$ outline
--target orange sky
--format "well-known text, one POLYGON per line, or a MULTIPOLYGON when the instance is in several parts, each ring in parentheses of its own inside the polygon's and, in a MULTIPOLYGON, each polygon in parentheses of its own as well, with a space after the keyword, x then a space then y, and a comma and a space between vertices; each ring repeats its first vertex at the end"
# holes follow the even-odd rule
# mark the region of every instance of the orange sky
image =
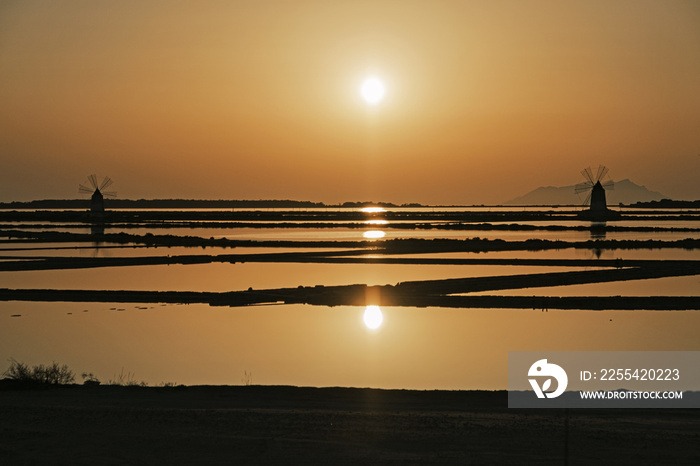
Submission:
POLYGON ((77 186, 91 173, 113 177, 120 198, 160 198, 293 199, 332 202, 351 200, 461 204, 500 203, 542 185, 569 185, 581 181, 579 171, 589 165, 607 164, 613 179, 627 178, 675 198, 700 199, 700 3, 693 1, 351 1, 118 1, 4 1, 0 5, 0 201, 78 197, 77 186), (386 98, 374 108, 364 103, 358 90, 367 75, 378 75, 386 85, 386 98))

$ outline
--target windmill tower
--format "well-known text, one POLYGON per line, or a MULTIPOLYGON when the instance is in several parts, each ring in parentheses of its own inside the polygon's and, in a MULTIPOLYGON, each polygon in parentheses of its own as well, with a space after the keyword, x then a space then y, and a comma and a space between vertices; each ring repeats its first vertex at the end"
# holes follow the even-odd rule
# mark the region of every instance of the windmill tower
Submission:
POLYGON ((587 193, 584 204, 590 206, 588 211, 581 212, 580 217, 596 221, 614 220, 620 217, 620 213, 607 209, 606 190, 614 190, 614 185, 613 181, 606 178, 609 170, 607 167, 600 165, 595 176, 594 176, 590 166, 580 172, 586 180, 576 185, 575 190, 576 194, 587 193))
POLYGON ((91 194, 90 205, 90 212, 93 214, 104 214, 104 197, 116 197, 116 192, 110 191, 111 192, 103 191, 114 183, 109 177, 104 177, 103 181, 99 182, 97 176, 93 174, 88 177, 88 182, 90 187, 83 185, 79 185, 79 192, 83 194, 91 194))

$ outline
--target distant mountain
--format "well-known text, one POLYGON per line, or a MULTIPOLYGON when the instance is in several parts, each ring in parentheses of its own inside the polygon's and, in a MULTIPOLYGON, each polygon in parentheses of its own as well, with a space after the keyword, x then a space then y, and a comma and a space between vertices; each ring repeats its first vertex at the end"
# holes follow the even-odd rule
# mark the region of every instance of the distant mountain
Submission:
MULTIPOLYGON (((505 203, 508 205, 581 205, 586 198, 583 194, 579 197, 574 191, 574 185, 562 187, 540 187, 522 196, 517 197, 505 203)), ((664 199, 669 197, 661 193, 648 190, 646 187, 636 184, 628 179, 625 179, 614 183, 614 189, 605 191, 608 205, 616 205, 620 203, 626 204, 630 204, 638 202, 646 202, 664 199)))

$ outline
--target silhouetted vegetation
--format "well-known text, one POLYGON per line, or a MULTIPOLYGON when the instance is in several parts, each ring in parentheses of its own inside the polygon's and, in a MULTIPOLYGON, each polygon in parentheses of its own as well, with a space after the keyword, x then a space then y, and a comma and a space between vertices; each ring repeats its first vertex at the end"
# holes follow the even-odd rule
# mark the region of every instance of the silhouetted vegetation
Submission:
POLYGON ((144 381, 137 381, 133 373, 124 371, 124 368, 122 368, 121 372, 113 377, 114 378, 107 381, 107 385, 129 386, 130 387, 137 386, 142 387, 146 387, 147 383, 144 381))
POLYGON ((75 379, 73 371, 69 369, 67 365, 63 365, 53 362, 49 365, 45 365, 41 364, 36 366, 30 367, 26 364, 10 358, 10 367, 2 374, 4 378, 12 380, 16 382, 28 384, 60 385, 73 383, 75 379))
POLYGON ((90 372, 91 373, 84 372, 81 376, 84 380, 83 384, 87 386, 95 386, 100 385, 100 381, 94 374, 90 372))

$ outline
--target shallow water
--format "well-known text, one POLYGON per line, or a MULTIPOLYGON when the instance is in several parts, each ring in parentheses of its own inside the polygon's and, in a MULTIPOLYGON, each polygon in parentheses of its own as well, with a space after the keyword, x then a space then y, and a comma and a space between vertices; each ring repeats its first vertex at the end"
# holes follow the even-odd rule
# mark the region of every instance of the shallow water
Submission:
POLYGON ((108 267, 89 269, 46 270, 14 272, 0 272, 0 278, 5 288, 30 289, 144 290, 165 291, 239 291, 250 288, 257 289, 294 288, 300 286, 365 284, 372 285, 394 285, 400 282, 486 276, 569 271, 584 269, 571 267, 551 267, 450 265, 349 264, 266 263, 213 263, 188 265, 151 265, 127 267, 108 267))
POLYGON ((233 248, 225 247, 183 247, 177 246, 169 247, 111 246, 107 243, 97 247, 92 246, 62 247, 58 243, 53 247, 44 245, 49 243, 43 243, 36 247, 0 248, 0 257, 16 258, 21 257, 33 258, 40 257, 156 257, 186 255, 220 255, 243 254, 268 254, 314 252, 329 252, 344 251, 348 249, 314 248, 274 248, 242 247, 233 248))
POLYGON ((122 372, 125 378, 154 385, 164 382, 188 384, 243 384, 246 371, 254 384, 317 386, 347 386, 419 389, 505 389, 508 350, 700 350, 696 332, 700 325, 699 312, 617 311, 586 312, 578 311, 485 310, 382 308, 384 322, 378 330, 369 330, 362 321, 364 307, 260 306, 241 308, 219 308, 202 305, 170 305, 138 310, 137 305, 111 304, 0 302, 0 354, 33 364, 55 361, 67 364, 78 373, 91 372, 102 381, 116 380, 122 372))
MULTIPOLYGON (((190 384, 276 384, 431 389, 506 389, 508 350, 699 350, 700 311, 555 311, 495 309, 382 308, 383 322, 377 330, 370 330, 363 322, 364 307, 317 307, 305 305, 254 306, 241 308, 211 307, 201 304, 183 305, 0 301, 0 372, 6 368, 8 357, 31 364, 57 362, 67 364, 77 372, 92 372, 103 381, 123 377, 152 384, 167 382, 190 384)), ((0 288, 39 288, 105 290, 230 291, 304 286, 361 284, 382 285, 417 280, 588 270, 593 268, 471 265, 323 264, 297 263, 213 263, 194 265, 157 265, 85 269, 0 272, 0 288)), ((650 239, 671 241, 700 236, 700 232, 607 232, 603 238, 585 231, 469 231, 391 229, 380 223, 363 228, 283 229, 230 228, 112 229, 132 234, 145 233, 260 240, 366 240, 366 231, 384 232, 383 238, 480 238, 516 240, 537 239, 584 241, 591 239, 650 239)), ((122 247, 112 248, 86 243, 1 243, 0 257, 128 257, 332 251, 318 248, 122 247)), ((700 296, 700 276, 484 292, 476 294, 571 296, 700 296)), ((700 260, 700 249, 566 250, 415 254, 391 256, 409 258, 463 258, 700 260)), ((663 221, 653 226, 699 228, 699 221, 663 221)), ((613 223, 622 226, 651 226, 650 222, 626 221, 613 223)), ((541 209, 502 208, 516 212, 541 209)), ((553 222, 527 222, 548 226, 553 222)), ((565 225, 584 224, 573 220, 565 225)), ((485 206, 481 211, 499 210, 485 206)), ((462 211, 461 207, 442 211, 462 211)))
POLYGON ((635 260, 700 260, 700 249, 688 250, 677 248, 653 249, 582 249, 568 248, 566 249, 554 249, 539 251, 504 251, 436 253, 395 255, 390 257, 414 258, 459 259, 577 259, 594 260, 599 259, 608 260, 612 259, 635 260))
MULTIPOLYGON (((582 284, 554 287, 538 287, 519 289, 469 293, 477 295, 523 296, 530 296, 534 295, 541 296, 698 296, 700 292, 700 276, 687 276, 685 277, 669 277, 630 281, 582 284)), ((700 311, 688 311, 700 314, 700 311)))

